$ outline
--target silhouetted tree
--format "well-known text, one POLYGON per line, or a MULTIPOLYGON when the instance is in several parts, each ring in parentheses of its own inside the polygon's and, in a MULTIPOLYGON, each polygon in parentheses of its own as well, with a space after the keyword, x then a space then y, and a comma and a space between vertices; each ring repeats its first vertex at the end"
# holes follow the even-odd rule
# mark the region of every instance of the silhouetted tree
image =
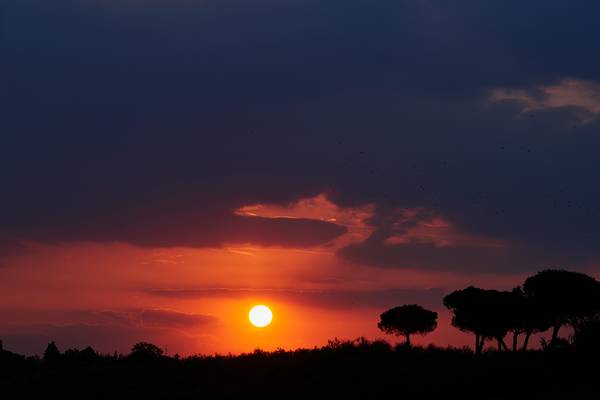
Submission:
POLYGON ((487 339, 496 339, 498 343, 498 350, 508 350, 503 338, 504 338, 510 328, 507 307, 509 292, 501 292, 494 290, 486 290, 470 286, 465 289, 456 291, 448 295, 444 299, 444 305, 453 312, 452 325, 463 331, 475 334, 475 351, 478 355, 482 350, 487 339))
POLYGON ((486 319, 488 319, 487 310, 484 304, 485 296, 485 290, 471 286, 461 290, 455 291, 445 297, 443 301, 445 306, 453 312, 452 325, 462 331, 474 333, 475 337, 475 353, 479 354, 483 348, 486 339, 490 337, 487 327, 486 319))
POLYGON ((73 362, 83 364, 90 364, 97 360, 99 357, 98 355, 92 347, 89 346, 84 349, 80 351, 76 349, 70 349, 64 352, 63 358, 69 361, 69 362, 73 362))
POLYGON ((551 324, 543 309, 537 305, 537 300, 525 295, 521 287, 516 287, 511 292, 507 292, 507 296, 504 303, 506 313, 505 317, 509 330, 512 334, 512 351, 518 351, 518 339, 521 334, 525 335, 521 349, 523 351, 527 350, 530 337, 533 333, 542 332, 550 328, 551 324))
POLYGON ((555 345, 560 328, 564 325, 571 325, 576 333, 584 325, 595 318, 600 312, 600 283, 592 277, 581 273, 562 270, 544 270, 531 277, 527 278, 523 286, 524 293, 534 301, 538 308, 538 312, 545 317, 552 328, 550 347, 555 345))
POLYGON ((444 306, 453 312, 452 325, 462 331, 475 334, 475 344, 474 349, 476 354, 480 353, 482 345, 481 330, 478 321, 478 317, 481 312, 477 306, 477 300, 482 289, 471 286, 465 289, 452 292, 443 299, 444 306))
POLYGON ((156 359, 160 358, 163 354, 163 350, 157 346, 151 343, 145 342, 139 342, 133 346, 131 351, 130 358, 141 359, 156 359))
POLYGON ((55 342, 49 342, 43 356, 43 360, 46 362, 55 362, 59 360, 61 356, 61 354, 56 345, 55 342))
POLYGON ((518 350, 518 337, 522 334, 526 333, 528 321, 530 316, 527 307, 527 299, 524 295, 520 287, 516 287, 511 292, 507 292, 504 303, 505 318, 508 329, 512 334, 512 351, 515 352, 518 350))
POLYGON ((483 298, 480 300, 485 309, 483 319, 483 334, 496 340, 498 344, 498 351, 509 350, 503 339, 512 328, 512 321, 514 317, 511 306, 513 301, 513 293, 506 291, 488 290, 484 290, 482 294, 483 298))
POLYGON ((438 314, 415 304, 405 305, 393 308, 384 312, 380 316, 380 320, 378 324, 379 329, 388 334, 401 335, 405 337, 407 346, 410 347, 410 335, 417 334, 426 334, 433 331, 437 326, 437 320, 438 314))

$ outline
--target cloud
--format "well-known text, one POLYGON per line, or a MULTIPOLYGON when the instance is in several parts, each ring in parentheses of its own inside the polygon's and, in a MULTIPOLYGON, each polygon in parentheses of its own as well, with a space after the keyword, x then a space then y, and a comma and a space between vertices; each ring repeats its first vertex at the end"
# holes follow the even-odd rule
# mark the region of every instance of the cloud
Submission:
POLYGON ((373 290, 332 290, 324 291, 285 289, 253 288, 198 288, 196 289, 152 289, 145 292, 151 295, 161 297, 185 299, 220 298, 260 298, 266 301, 270 299, 289 303, 295 305, 323 308, 340 309, 373 308, 383 308, 406 303, 418 303, 430 308, 440 308, 443 291, 437 288, 427 289, 410 289, 406 288, 373 290))
POLYGON ((7 349, 27 354, 42 354, 47 343, 55 340, 61 350, 91 346, 98 351, 111 353, 115 351, 127 354, 134 343, 141 341, 148 341, 163 346, 168 343, 172 352, 181 351, 190 353, 197 351, 201 336, 219 325, 219 318, 208 314, 186 313, 168 309, 121 309, 119 310, 35 310, 29 311, 1 310, 0 335, 7 349))
POLYGON ((463 227, 433 211, 421 208, 415 209, 401 209, 384 212, 370 220, 375 231, 363 242, 351 244, 338 250, 339 256, 359 265, 368 265, 382 268, 448 271, 467 273, 513 274, 520 272, 529 272, 541 269, 548 265, 560 265, 564 266, 583 265, 594 252, 584 248, 582 243, 568 243, 565 238, 560 249, 550 249, 524 236, 521 240, 515 240, 517 234, 492 236, 485 236, 484 231, 479 233, 465 231, 463 227))
POLYGON ((385 268, 449 271, 464 273, 482 273, 497 274, 502 273, 511 274, 538 270, 544 266, 571 262, 574 260, 561 257, 552 256, 515 245, 514 247, 502 248, 490 248, 464 245, 439 247, 431 243, 413 243, 397 245, 391 245, 374 241, 367 242, 347 247, 341 250, 341 256, 355 263, 385 268))
POLYGON ((60 326, 81 323, 88 325, 119 325, 140 328, 191 328, 203 325, 213 325, 219 323, 219 318, 211 314, 191 313, 186 313, 170 309, 148 308, 146 309, 117 309, 95 310, 86 309, 36 310, 18 310, 6 309, 0 310, 3 324, 8 325, 22 325, 33 320, 43 324, 60 326))
POLYGON ((365 229, 341 255, 368 265, 471 270, 470 266, 498 272, 527 268, 535 261, 578 265, 598 258, 600 245, 600 196, 594 185, 599 179, 600 122, 588 117, 598 109, 594 94, 600 81, 600 26, 596 20, 600 5, 584 1, 485 2, 466 0, 448 4, 436 1, 354 2, 321 1, 285 2, 228 0, 220 2, 88 2, 56 0, 50 10, 39 0, 12 2, 4 8, 0 47, 4 56, 0 121, 5 136, 0 152, 0 177, 6 188, 0 200, 0 237, 56 243, 79 241, 124 242, 147 247, 214 247, 233 242, 292 247, 329 245, 365 229), (452 241, 444 245, 423 241, 424 231, 390 235, 383 231, 397 218, 385 210, 424 209, 452 223, 452 241), (371 206, 375 216, 368 225, 322 220, 313 206, 298 201, 316 198, 325 192, 328 200, 317 205, 341 218, 371 206), (262 205, 264 216, 248 217, 247 207, 262 205), (505 244, 503 248, 472 245, 474 239, 505 244))
POLYGON ((359 242, 365 240, 373 230, 366 222, 373 214, 375 207, 372 203, 358 207, 340 207, 332 202, 324 192, 314 197, 302 198, 298 200, 284 205, 276 204, 263 204, 259 203, 240 207, 234 213, 238 215, 256 218, 260 218, 277 219, 281 218, 298 219, 306 219, 314 221, 322 221, 332 223, 344 227, 345 231, 343 235, 338 236, 335 241, 335 246, 340 246, 354 242, 359 242))
POLYGON ((421 208, 405 209, 390 210, 370 220, 374 227, 374 232, 365 240, 359 243, 351 244, 339 250, 340 256, 355 263, 385 268, 413 269, 472 272, 490 272, 495 273, 502 271, 509 273, 514 272, 514 264, 519 265, 519 269, 530 268, 534 266, 524 265, 524 259, 515 258, 515 244, 492 238, 466 233, 457 228, 454 223, 434 212, 421 208))
POLYGON ((218 322, 218 318, 212 315, 189 313, 184 313, 167 309, 146 309, 137 311, 101 311, 97 313, 99 316, 107 318, 108 321, 130 326, 147 327, 176 328, 192 328, 198 326, 214 324, 218 322))
POLYGON ((515 89, 497 88, 492 90, 489 95, 489 99, 493 102, 504 101, 514 101, 522 104, 525 112, 529 112, 553 108, 568 107, 575 107, 582 110, 580 118, 585 121, 597 118, 600 113, 600 84, 593 82, 574 79, 564 78, 557 83, 549 85, 545 85, 528 90, 526 89, 515 89))
POLYGON ((81 241, 104 242, 123 242, 143 247, 219 247, 228 243, 238 243, 290 247, 307 247, 325 244, 346 232, 346 228, 331 222, 305 219, 248 217, 234 215, 224 210, 218 210, 208 213, 191 211, 189 215, 182 215, 177 211, 165 210, 161 211, 157 210, 157 215, 148 215, 144 216, 134 215, 106 216, 92 223, 88 220, 89 216, 79 215, 61 225, 48 224, 47 226, 32 228, 28 233, 30 238, 47 243, 77 242, 81 241))

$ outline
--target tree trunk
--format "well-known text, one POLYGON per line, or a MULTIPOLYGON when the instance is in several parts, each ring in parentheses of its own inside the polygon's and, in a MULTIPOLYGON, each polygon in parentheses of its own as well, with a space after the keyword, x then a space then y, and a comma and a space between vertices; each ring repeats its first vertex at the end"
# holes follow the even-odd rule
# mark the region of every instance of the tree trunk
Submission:
POLYGON ((405 343, 407 348, 410 348, 411 346, 410 338, 410 334, 406 334, 405 337, 406 339, 405 343))
POLYGON ((504 351, 508 351, 508 348, 505 342, 502 337, 496 337, 497 341, 498 351, 500 352, 504 350, 504 351))
POLYGON ((517 352, 518 348, 518 339, 519 333, 515 331, 513 332, 512 345, 512 350, 513 352, 517 352))
POLYGON ((475 334, 475 354, 479 354, 480 352, 480 336, 479 334, 475 334))
POLYGON ((527 351, 528 344, 530 337, 532 333, 531 331, 527 331, 525 335, 524 341, 522 349, 523 352, 527 351))
POLYGON ((558 333, 561 326, 562 325, 556 325, 553 327, 550 345, 551 349, 552 348, 555 346, 557 338, 558 338, 558 333))
POLYGON ((480 339, 478 354, 479 354, 483 351, 485 343, 486 338, 485 336, 481 336, 480 339))

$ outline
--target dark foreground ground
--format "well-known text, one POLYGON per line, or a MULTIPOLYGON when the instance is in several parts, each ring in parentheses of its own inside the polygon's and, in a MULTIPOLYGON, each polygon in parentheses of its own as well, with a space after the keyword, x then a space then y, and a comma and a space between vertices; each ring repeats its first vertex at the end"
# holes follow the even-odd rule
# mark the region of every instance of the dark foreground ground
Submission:
POLYGON ((358 398, 363 399, 393 398, 402 399, 600 399, 600 371, 598 357, 568 349, 514 353, 487 352, 477 357, 467 350, 430 348, 391 348, 386 343, 352 342, 337 342, 319 349, 266 353, 258 351, 251 354, 236 356, 194 357, 182 359, 150 355, 128 356, 100 356, 90 351, 71 351, 51 360, 26 359, 8 352, 0 353, 0 399, 102 398, 111 399, 235 399, 258 398, 289 399, 325 398, 336 399, 358 398))

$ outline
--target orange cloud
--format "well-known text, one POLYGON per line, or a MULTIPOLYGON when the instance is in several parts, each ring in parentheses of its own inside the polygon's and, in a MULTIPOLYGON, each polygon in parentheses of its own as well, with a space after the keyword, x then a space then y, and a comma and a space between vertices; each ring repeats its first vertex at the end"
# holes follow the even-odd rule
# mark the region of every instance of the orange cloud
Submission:
POLYGON ((354 207, 346 208, 340 207, 329 200, 325 194, 320 194, 314 197, 306 198, 285 205, 271 204, 255 204, 243 206, 234 211, 236 215, 251 217, 305 219, 334 223, 343 226, 347 228, 347 233, 335 239, 334 242, 335 247, 339 247, 353 243, 362 241, 369 237, 373 231, 373 228, 365 222, 374 215, 375 205, 371 204, 359 207, 354 207))

